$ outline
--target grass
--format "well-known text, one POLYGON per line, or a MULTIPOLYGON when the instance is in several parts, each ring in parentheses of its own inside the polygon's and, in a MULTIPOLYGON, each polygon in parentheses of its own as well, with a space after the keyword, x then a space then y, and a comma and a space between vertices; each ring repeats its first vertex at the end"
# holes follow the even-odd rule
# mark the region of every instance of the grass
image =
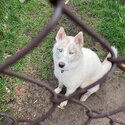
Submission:
MULTIPOLYGON (((90 19, 85 16, 84 20, 87 22, 88 22, 97 27, 95 27, 98 32, 103 36, 107 38, 111 45, 115 45, 118 49, 120 55, 125 55, 125 28, 124 30, 125 24, 125 3, 122 2, 124 1, 118 0, 108 0, 110 1, 104 0, 79 0, 77 3, 79 2, 79 7, 77 11, 78 11, 78 13, 84 16, 84 15, 88 15, 86 16, 91 18, 90 19), (90 20, 91 19, 93 20, 90 20)), ((73 0, 74 3, 77 1, 73 0)))
MULTIPOLYGON (((17 0, 9 1, 11 0, 1 0, 0 3, 0 63, 4 62, 5 59, 14 54, 18 51, 29 42, 32 38, 36 36, 36 35, 43 28, 50 18, 52 14, 53 10, 50 6, 47 1, 41 0, 36 0, 28 1, 24 4, 22 4, 17 0)), ((38 71, 40 75, 40 78, 44 80, 48 80, 52 74, 49 70, 52 68, 48 66, 52 59, 51 50, 53 42, 54 37, 55 33, 51 33, 44 41, 43 46, 41 45, 35 50, 24 58, 18 61, 15 65, 10 68, 13 70, 19 72, 27 72, 27 74, 31 74, 28 68, 26 70, 27 64, 29 61, 30 63, 29 68, 30 66, 32 67, 33 66, 39 69, 38 71)), ((7 103, 7 98, 8 98, 14 95, 13 90, 13 84, 21 84, 22 82, 23 81, 16 78, 13 79, 5 75, 0 75, 0 111, 4 111, 8 110, 7 103), (9 93, 7 93, 6 88, 7 88, 11 89, 9 93)))
MULTIPOLYGON (((28 0, 26 3, 22 4, 17 0, 6 0, 1 0, 0 3, 0 63, 4 62, 5 59, 14 54, 18 51, 32 39, 43 28, 48 21, 52 14, 53 10, 51 6, 44 0, 28 0)), ((75 4, 79 4, 79 7, 77 9, 78 14, 84 16, 84 20, 88 23, 92 25, 96 30, 108 39, 110 43, 118 47, 120 55, 125 55, 125 28, 124 30, 125 22, 125 5, 119 0, 109 0, 111 1, 103 0, 71 0, 75 4)), ((40 46, 31 53, 24 58, 17 62, 11 69, 18 72, 25 72, 28 74, 32 74, 29 69, 29 67, 35 68, 37 75, 42 79, 47 81, 52 78, 52 51, 53 41, 55 36, 55 32, 52 32, 44 41, 40 46)), ((23 81, 16 78, 13 79, 5 75, 0 75, 0 111, 4 111, 8 110, 7 104, 7 98, 14 95, 13 90, 13 84, 21 84, 23 81), (12 92, 8 93, 5 91, 7 86, 12 92)), ((68 24, 63 24, 66 26, 68 24)))

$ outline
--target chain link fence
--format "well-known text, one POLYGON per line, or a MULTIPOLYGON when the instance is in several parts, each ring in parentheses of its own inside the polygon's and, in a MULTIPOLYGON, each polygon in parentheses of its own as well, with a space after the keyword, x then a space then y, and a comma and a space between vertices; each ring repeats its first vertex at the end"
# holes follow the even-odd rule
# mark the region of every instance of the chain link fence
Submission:
MULTIPOLYGON (((103 113, 101 113, 95 110, 93 110, 88 106, 76 99, 74 99, 74 97, 79 96, 84 93, 89 89, 98 84, 102 84, 108 77, 112 75, 116 68, 117 67, 118 67, 122 70, 125 71, 125 57, 121 57, 115 58, 115 56, 112 50, 110 45, 107 41, 106 39, 105 39, 97 33, 93 31, 90 27, 82 22, 67 9, 64 4, 64 0, 49 0, 49 2, 55 6, 55 11, 53 16, 42 32, 40 32, 38 36, 31 41, 31 42, 10 58, 6 60, 3 64, 0 64, 0 72, 2 73, 10 76, 19 78, 34 84, 38 85, 39 87, 43 87, 47 89, 51 94, 52 96, 51 98, 52 106, 46 114, 34 120, 21 119, 17 119, 13 116, 11 114, 3 113, 5 112, 0 112, 0 116, 4 117, 6 120, 6 118, 11 120, 13 125, 17 125, 20 123, 27 123, 30 125, 44 125, 44 121, 54 112, 57 107, 62 101, 69 100, 78 105, 81 105, 85 110, 86 108, 86 114, 88 118, 87 119, 85 123, 82 124, 84 125, 89 125, 93 119, 98 119, 105 118, 109 119, 109 123, 110 125, 114 125, 118 124, 121 125, 125 125, 125 123, 123 123, 119 121, 112 118, 111 117, 111 116, 124 111, 125 109, 125 105, 115 110, 109 112, 103 113), (35 79, 24 74, 14 72, 8 69, 11 66, 23 57, 40 44, 43 40, 51 31, 55 25, 62 14, 64 14, 71 20, 86 32, 103 46, 107 51, 111 53, 111 57, 107 59, 112 62, 112 66, 108 73, 104 75, 104 76, 94 83, 81 90, 79 90, 75 92, 71 95, 67 97, 60 94, 57 95, 54 91, 49 85, 42 81, 35 79)), ((7 125, 9 124, 8 122, 7 125)))

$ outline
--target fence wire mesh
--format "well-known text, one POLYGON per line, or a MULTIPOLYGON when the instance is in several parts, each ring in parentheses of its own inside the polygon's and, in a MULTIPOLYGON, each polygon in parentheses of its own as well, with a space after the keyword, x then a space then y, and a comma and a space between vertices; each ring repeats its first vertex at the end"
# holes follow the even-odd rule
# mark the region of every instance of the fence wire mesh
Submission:
POLYGON ((66 8, 64 4, 64 0, 49 0, 49 2, 55 6, 55 10, 54 14, 49 22, 43 30, 43 31, 39 33, 39 35, 35 38, 27 45, 25 47, 10 58, 6 60, 3 64, 0 64, 0 72, 4 74, 6 74, 10 76, 19 78, 34 84, 38 85, 39 87, 43 87, 47 89, 52 95, 51 102, 52 102, 52 106, 46 114, 40 117, 33 120, 23 119, 18 119, 13 116, 10 114, 2 112, 0 112, 0 116, 4 117, 13 121, 12 125, 17 125, 20 123, 27 123, 30 125, 44 125, 44 121, 54 112, 58 105, 58 104, 62 102, 62 101, 69 100, 73 102, 78 105, 80 105, 84 108, 86 109, 86 114, 88 118, 85 123, 82 124, 85 125, 89 125, 93 119, 98 119, 105 118, 109 119, 109 124, 112 125, 118 124, 121 125, 125 125, 125 123, 123 123, 119 121, 112 118, 111 117, 111 116, 124 111, 125 109, 125 105, 114 110, 109 112, 103 113, 101 113, 97 111, 92 109, 88 106, 78 100, 74 99, 74 97, 78 96, 85 92, 89 89, 98 84, 102 84, 108 77, 112 75, 116 68, 117 67, 118 67, 122 70, 125 71, 125 57, 121 57, 115 58, 115 56, 108 41, 101 36, 97 33, 92 30, 89 26, 82 22, 75 16, 71 13, 69 9, 66 8), (24 74, 14 72, 8 69, 11 66, 23 57, 40 44, 43 40, 51 31, 55 25, 62 14, 64 14, 71 20, 86 32, 92 37, 98 41, 107 51, 111 53, 111 57, 107 59, 112 62, 112 66, 108 73, 104 75, 104 76, 94 83, 81 90, 79 90, 75 92, 71 95, 67 97, 59 94, 57 95, 54 91, 49 85, 42 81, 35 79, 24 74))

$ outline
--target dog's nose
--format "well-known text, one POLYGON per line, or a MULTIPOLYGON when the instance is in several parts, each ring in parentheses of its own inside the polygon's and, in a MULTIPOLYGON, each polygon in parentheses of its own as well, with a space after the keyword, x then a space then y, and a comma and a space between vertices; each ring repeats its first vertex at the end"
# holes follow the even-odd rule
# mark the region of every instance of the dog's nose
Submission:
POLYGON ((65 64, 64 62, 59 62, 59 67, 62 68, 66 65, 65 64))

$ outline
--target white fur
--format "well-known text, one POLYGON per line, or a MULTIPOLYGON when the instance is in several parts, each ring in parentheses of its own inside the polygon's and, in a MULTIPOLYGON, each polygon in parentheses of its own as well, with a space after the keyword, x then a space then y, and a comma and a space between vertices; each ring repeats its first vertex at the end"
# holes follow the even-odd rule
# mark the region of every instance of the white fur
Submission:
MULTIPOLYGON (((53 50, 54 68, 54 73, 59 82, 59 84, 57 88, 55 90, 56 93, 60 93, 64 84, 67 90, 65 95, 67 96, 71 94, 78 88, 84 88, 96 81, 109 71, 112 65, 107 59, 110 55, 109 53, 107 57, 102 64, 96 53, 90 49, 86 48, 82 48, 80 59, 70 63, 68 61, 69 58, 66 49, 61 56, 58 57, 57 54, 57 45, 61 43, 58 42, 62 42, 63 43, 65 41, 61 40, 63 41, 58 41, 54 46, 53 50), (60 60, 64 62, 65 62, 66 66, 63 69, 58 66, 58 64, 60 60), (64 70, 64 72, 63 73, 60 71, 64 70)), ((81 101, 85 101, 89 96, 99 90, 99 85, 96 85, 96 86, 90 89, 81 97, 81 101)), ((66 37, 70 39, 70 42, 68 42, 73 44, 74 40, 74 37, 70 37, 68 36, 66 37)), ((115 47, 111 47, 114 52, 117 57, 117 50, 115 47)), ((61 103, 60 106, 63 107, 67 104, 67 101, 65 101, 61 103)), ((68 44, 64 47, 67 48, 68 44)))
POLYGON ((64 84, 67 88, 73 89, 77 89, 78 87, 82 86, 83 89, 84 87, 88 86, 88 82, 87 84, 86 81, 90 80, 91 76, 92 78, 100 75, 100 71, 102 70, 102 66, 100 61, 99 60, 98 56, 92 51, 91 50, 86 48, 82 48, 82 51, 84 55, 82 57, 79 61, 78 63, 79 63, 76 68, 71 69, 67 70, 62 73, 61 74, 61 69, 57 66, 58 62, 58 59, 53 60, 55 61, 55 65, 54 70, 55 75, 60 82, 64 84))

